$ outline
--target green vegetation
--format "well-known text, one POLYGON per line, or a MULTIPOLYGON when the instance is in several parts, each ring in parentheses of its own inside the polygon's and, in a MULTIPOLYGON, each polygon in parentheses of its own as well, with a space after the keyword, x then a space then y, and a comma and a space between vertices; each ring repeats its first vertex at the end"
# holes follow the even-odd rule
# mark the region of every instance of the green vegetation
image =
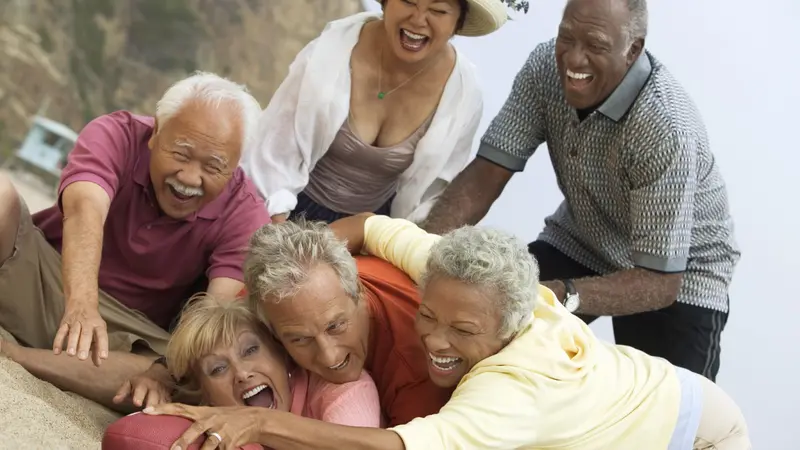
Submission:
POLYGON ((146 64, 165 72, 176 71, 192 72, 196 66, 195 62, 197 45, 203 38, 196 14, 187 4, 187 0, 139 0, 136 4, 137 13, 132 18, 128 34, 130 51, 146 64))
POLYGON ((74 50, 70 56, 70 70, 75 80, 78 93, 81 103, 80 107, 84 123, 90 121, 95 115, 92 106, 92 100, 89 94, 98 89, 91 80, 96 79, 103 80, 103 92, 110 83, 116 85, 116 80, 109 79, 106 75, 104 55, 105 39, 105 34, 97 25, 96 19, 98 15, 110 16, 113 12, 113 0, 72 0, 73 16, 74 50))

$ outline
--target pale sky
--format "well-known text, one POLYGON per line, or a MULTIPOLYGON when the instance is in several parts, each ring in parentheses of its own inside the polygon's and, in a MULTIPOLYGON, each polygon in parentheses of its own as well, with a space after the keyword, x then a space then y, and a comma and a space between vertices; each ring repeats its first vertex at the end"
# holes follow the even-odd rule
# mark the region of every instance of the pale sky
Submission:
MULTIPOLYGON (((794 30, 800 30, 800 0, 763 0, 756 3, 742 0, 651 0, 649 35, 646 46, 681 81, 699 107, 709 131, 712 147, 727 183, 738 240, 744 254, 735 272, 731 295, 732 310, 722 342, 723 349, 719 383, 739 403, 747 419, 755 449, 788 450, 799 448, 795 431, 789 427, 800 404, 800 389, 796 380, 800 371, 800 326, 800 298, 792 281, 800 277, 798 225, 798 172, 799 161, 797 109, 800 102, 800 39, 794 30)), ((554 37, 565 1, 532 0, 529 15, 521 16, 493 35, 483 38, 456 38, 455 44, 476 64, 484 91, 485 112, 479 135, 501 107, 517 71, 536 44, 554 37)), ((528 164, 526 172, 516 175, 482 224, 505 229, 530 241, 536 238, 546 216, 553 212, 561 199, 546 150, 542 146, 528 164)), ((606 318, 591 326, 602 338, 613 340, 610 323, 606 318)), ((380 9, 376 1, 363 0, 369 10, 380 9)))

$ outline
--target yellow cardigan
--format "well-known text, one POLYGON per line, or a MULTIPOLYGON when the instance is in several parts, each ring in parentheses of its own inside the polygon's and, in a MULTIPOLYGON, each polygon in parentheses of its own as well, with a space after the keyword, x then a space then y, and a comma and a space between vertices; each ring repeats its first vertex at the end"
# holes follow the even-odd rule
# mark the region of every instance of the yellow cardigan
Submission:
MULTIPOLYGON (((407 424, 391 428, 403 439, 406 450, 479 449, 581 449, 646 450, 667 448, 679 413, 681 390, 674 366, 662 359, 649 356, 633 348, 608 344, 597 339, 587 325, 566 310, 547 287, 539 286, 539 299, 530 323, 502 350, 478 363, 461 381, 449 401, 438 414, 414 420, 407 424)), ((424 270, 430 249, 440 237, 425 232, 409 221, 374 215, 365 222, 365 252, 389 261, 417 281, 424 270)))

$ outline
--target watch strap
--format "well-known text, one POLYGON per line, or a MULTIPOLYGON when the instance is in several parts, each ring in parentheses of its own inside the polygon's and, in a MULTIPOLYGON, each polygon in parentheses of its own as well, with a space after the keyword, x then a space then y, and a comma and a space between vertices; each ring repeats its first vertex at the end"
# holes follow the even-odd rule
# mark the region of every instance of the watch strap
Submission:
POLYGON ((165 356, 160 356, 160 357, 156 359, 153 363, 154 365, 156 364, 161 365, 166 368, 168 368, 165 356))
POLYGON ((570 279, 564 279, 562 280, 561 280, 565 287, 565 295, 563 299, 562 298, 562 303, 565 303, 567 298, 569 298, 569 297, 577 294, 577 291, 572 280, 570 279))

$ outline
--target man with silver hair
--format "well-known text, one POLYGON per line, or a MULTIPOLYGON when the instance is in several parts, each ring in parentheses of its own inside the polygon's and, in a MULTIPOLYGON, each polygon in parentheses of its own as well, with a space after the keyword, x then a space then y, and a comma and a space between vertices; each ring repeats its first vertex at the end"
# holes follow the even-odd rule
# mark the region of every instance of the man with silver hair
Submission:
MULTIPOLYGON (((156 105, 155 118, 119 111, 93 119, 81 132, 62 173, 57 204, 32 216, 7 177, 0 177, 0 323, 19 343, 0 339, 0 351, 35 375, 58 386, 112 407, 130 408, 123 402, 130 392, 130 384, 112 401, 130 374, 144 372, 165 349, 169 327, 185 299, 202 287, 221 298, 234 298, 242 288, 244 252, 251 234, 270 219, 254 186, 237 164, 260 111, 259 103, 240 85, 209 73, 197 73, 172 85, 156 105)), ((134 394, 133 403, 140 406, 144 399, 134 394)))
POLYGON ((360 249, 358 241, 351 240, 346 244, 334 232, 338 226, 329 227, 323 223, 300 220, 265 226, 253 235, 245 267, 245 276, 249 302, 297 364, 332 383, 344 383, 357 380, 363 370, 369 371, 377 385, 383 411, 390 426, 408 422, 414 418, 435 413, 449 398, 451 390, 439 388, 428 379, 425 354, 417 344, 414 319, 420 300, 416 286, 405 274, 387 262, 368 256, 351 256, 351 250, 360 249))
POLYGON ((568 309, 589 322, 598 316, 612 316, 616 342, 634 347, 715 380, 720 365, 721 335, 728 317, 728 290, 740 252, 735 240, 725 185, 710 148, 703 122, 688 94, 661 62, 645 49, 648 16, 646 0, 569 0, 555 39, 537 46, 516 77, 508 99, 483 136, 477 158, 448 186, 422 226, 435 234, 480 221, 515 173, 520 172, 539 145, 546 143, 564 201, 555 213, 545 219, 545 228, 528 249, 540 262, 542 282, 555 292, 568 309))

